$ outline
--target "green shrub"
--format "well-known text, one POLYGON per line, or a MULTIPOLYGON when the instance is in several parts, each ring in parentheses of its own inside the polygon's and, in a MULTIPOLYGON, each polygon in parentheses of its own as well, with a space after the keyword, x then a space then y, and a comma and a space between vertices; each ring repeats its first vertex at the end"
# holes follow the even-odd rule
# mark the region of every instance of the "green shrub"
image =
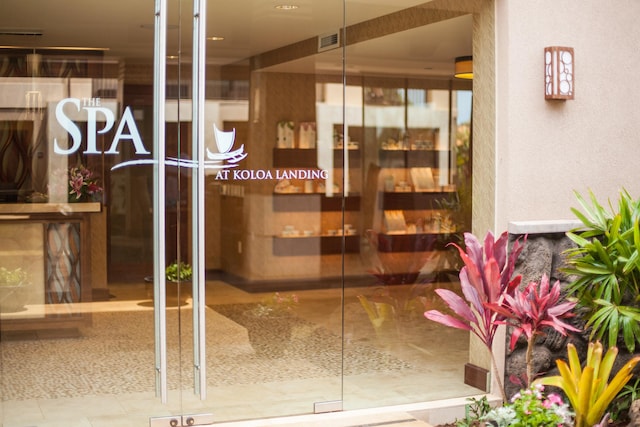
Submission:
POLYGON ((590 205, 576 192, 577 198, 583 209, 584 213, 572 207, 572 211, 584 225, 566 234, 577 246, 566 251, 568 267, 562 270, 567 273, 576 277, 575 281, 568 286, 568 293, 577 298, 578 306, 584 310, 587 321, 586 327, 592 329, 592 339, 605 341, 611 347, 617 345, 620 335, 629 351, 634 352, 636 344, 640 338, 640 310, 637 306, 640 299, 640 230, 639 224, 640 214, 640 200, 633 200, 627 191, 622 190, 616 211, 609 202, 609 211, 599 204, 594 195, 590 191, 590 205))

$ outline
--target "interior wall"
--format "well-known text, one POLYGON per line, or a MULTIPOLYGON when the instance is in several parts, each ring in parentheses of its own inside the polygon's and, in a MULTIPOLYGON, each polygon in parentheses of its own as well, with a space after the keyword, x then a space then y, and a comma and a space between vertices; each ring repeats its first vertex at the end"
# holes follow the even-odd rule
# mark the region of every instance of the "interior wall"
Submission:
MULTIPOLYGON (((249 126, 249 137, 246 147, 250 155, 246 160, 246 169, 273 169, 273 150, 277 136, 277 123, 281 121, 291 121, 295 123, 315 121, 315 76, 302 74, 266 73, 255 72, 252 76, 251 120, 249 126)), ((246 247, 244 269, 241 275, 250 280, 266 280, 276 278, 290 278, 320 273, 318 256, 294 257, 274 257, 272 246, 272 236, 279 234, 285 224, 294 224, 296 213, 290 214, 291 219, 275 218, 271 202, 275 181, 247 180, 247 191, 244 210, 246 221, 243 239, 247 242, 246 247)), ((302 224, 296 224, 301 230, 302 224)))
POLYGON ((633 0, 621 0, 614 5, 599 1, 543 0, 535 2, 516 2, 497 0, 497 67, 496 214, 496 229, 505 231, 510 221, 561 219, 574 219, 569 207, 577 206, 573 190, 586 194, 590 188, 603 203, 609 198, 615 201, 622 186, 635 197, 640 196, 640 183, 637 179, 637 162, 635 154, 640 128, 636 106, 640 88, 629 79, 640 66, 640 56, 634 53, 640 43, 640 27, 636 24, 640 12, 640 3, 633 0), (553 45, 574 47, 575 53, 575 100, 545 101, 543 89, 543 48, 553 45))

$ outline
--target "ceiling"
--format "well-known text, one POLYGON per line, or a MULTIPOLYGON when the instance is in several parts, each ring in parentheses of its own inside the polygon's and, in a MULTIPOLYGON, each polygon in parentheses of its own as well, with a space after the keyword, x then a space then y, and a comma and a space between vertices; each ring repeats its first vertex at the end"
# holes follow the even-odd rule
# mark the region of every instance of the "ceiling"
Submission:
MULTIPOLYGON (((149 62, 153 57, 154 0, 112 0, 108 1, 86 0, 0 0, 0 46, 45 47, 77 47, 105 49, 105 56, 132 62, 149 62)), ((343 9, 346 26, 367 21, 425 3, 425 0, 346 0, 344 7, 342 0, 286 0, 300 7, 294 10, 280 10, 275 8, 282 0, 207 1, 207 36, 223 36, 224 41, 207 41, 207 61, 211 64, 224 65, 238 63, 252 56, 340 29, 343 25, 343 9)), ((387 75, 452 76, 454 57, 471 54, 471 15, 467 15, 362 42, 348 47, 345 62, 348 72, 387 75)), ((191 51, 193 5, 191 0, 168 0, 168 31, 167 54, 178 55, 188 61, 191 51)), ((337 49, 314 56, 281 64, 273 69, 297 72, 342 70, 342 50, 337 49)))

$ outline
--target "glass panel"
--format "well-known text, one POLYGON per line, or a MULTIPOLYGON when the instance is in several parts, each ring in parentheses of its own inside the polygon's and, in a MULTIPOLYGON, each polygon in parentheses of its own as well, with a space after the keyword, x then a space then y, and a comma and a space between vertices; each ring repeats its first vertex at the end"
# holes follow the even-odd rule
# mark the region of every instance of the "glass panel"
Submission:
MULTIPOLYGON (((348 409, 421 402, 476 394, 480 390, 465 384, 464 372, 468 357, 469 334, 465 332, 447 328, 425 319, 423 313, 430 309, 445 309, 434 291, 442 287, 459 292, 458 273, 460 261, 456 250, 449 243, 462 243, 462 232, 470 230, 470 169, 469 161, 470 97, 461 97, 453 87, 471 90, 470 84, 454 82, 449 74, 438 75, 441 61, 450 56, 452 62, 456 53, 441 54, 447 50, 435 40, 445 40, 448 34, 441 22, 372 38, 346 47, 346 71, 357 69, 362 76, 349 79, 355 87, 359 85, 363 97, 349 129, 349 136, 358 135, 363 158, 362 235, 360 254, 363 276, 345 277, 345 340, 344 407, 348 409), (349 350, 351 344, 365 344, 384 356, 384 363, 371 363, 357 375, 349 375, 349 350), (376 52, 387 52, 385 66, 376 61, 376 52), (438 38, 429 38, 432 31, 437 31, 438 38)), ((411 8, 384 17, 385 28, 396 25, 402 29, 402 17, 411 8)), ((433 14, 429 15, 429 6, 418 5, 411 16, 437 16, 437 6, 432 2, 433 14)), ((465 18, 455 18, 464 27, 465 18)))
MULTIPOLYGON (((103 424, 147 426, 152 415, 213 412, 215 422, 415 402, 478 392, 462 384, 462 369, 467 359, 468 336, 427 322, 420 313, 439 304, 432 291, 437 287, 456 288, 456 262, 444 245, 470 227, 470 87, 454 85, 442 69, 447 60, 434 53, 403 49, 407 29, 377 20, 412 16, 434 23, 421 9, 441 2, 312 0, 289 11, 267 3, 238 1, 231 7, 209 6, 206 15, 206 58, 193 68, 193 1, 168 0, 166 87, 154 70, 154 7, 136 2, 116 2, 80 7, 7 0, 0 5, 0 27, 23 29, 0 37, 0 256, 1 420, 10 426, 103 424), (167 350, 167 400, 163 403, 156 378, 155 268, 160 264, 179 263, 178 277, 190 267, 207 270, 204 293, 192 290, 193 279, 166 279, 167 350), (158 120, 163 110, 164 190, 154 189, 154 120, 158 120), (92 171, 102 192, 89 185, 71 193, 69 171, 84 177, 80 164, 92 171), (191 90, 204 75, 203 121, 198 124, 191 90), (195 159, 205 171, 204 186, 192 191, 195 159), (197 230, 197 199, 204 193, 205 230, 197 230), (168 99, 154 106, 154 83, 159 83, 168 99), (204 348, 194 348, 194 331, 204 327, 204 348), (154 239, 154 216, 166 220, 159 239, 154 239), (197 300, 205 303, 202 317, 193 317, 197 300), (343 50, 345 24, 350 45, 343 50)), ((452 33, 470 42, 469 16, 451 19, 452 33)), ((426 25, 411 34, 424 45, 443 37, 424 36, 439 25, 426 25)))
MULTIPOLYGON (((164 407, 156 396, 154 341, 152 205, 153 98, 154 4, 71 5, 10 1, 0 5, 0 27, 14 29, 3 33, 0 40, 0 231, 0 358, 1 407, 0 424, 18 426, 49 425, 148 425, 150 416, 181 410, 175 397, 164 407)), ((180 352, 175 340, 169 345, 169 361, 175 366, 169 375, 172 390, 180 390, 180 352)), ((177 332, 177 304, 170 305, 166 316, 177 332)))
POLYGON ((354 194, 354 203, 359 203, 358 188, 345 185, 342 155, 334 140, 344 122, 340 62, 330 77, 321 73, 316 65, 340 57, 340 49, 318 54, 315 38, 305 45, 283 43, 272 29, 289 26, 299 31, 305 26, 306 39, 342 28, 342 0, 322 1, 322 14, 301 4, 298 10, 282 10, 263 4, 253 13, 236 15, 237 25, 250 30, 241 44, 229 33, 218 32, 229 16, 219 12, 210 16, 208 35, 225 36, 224 40, 209 41, 207 48, 209 64, 206 71, 207 91, 205 104, 207 161, 205 210, 207 218, 206 260, 208 273, 206 301, 207 339, 209 394, 207 401, 221 420, 242 416, 255 418, 307 413, 340 407, 342 355, 342 264, 343 194, 354 194), (224 53, 231 45, 258 54, 249 61, 225 62, 224 53), (327 79, 336 82, 336 95, 328 101, 319 83, 327 79))

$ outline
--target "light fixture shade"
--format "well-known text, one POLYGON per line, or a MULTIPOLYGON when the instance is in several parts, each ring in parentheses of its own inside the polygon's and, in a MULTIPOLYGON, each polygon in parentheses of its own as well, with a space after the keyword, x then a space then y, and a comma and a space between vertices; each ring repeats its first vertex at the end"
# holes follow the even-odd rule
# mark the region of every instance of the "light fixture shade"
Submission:
POLYGON ((42 64, 42 55, 37 53, 33 52, 26 55, 27 73, 29 77, 38 77, 40 73, 40 69, 42 64))
POLYGON ((574 99, 574 49, 567 47, 554 46, 550 47, 545 47, 544 51, 545 65, 545 99, 550 100, 561 100, 574 99))
POLYGON ((473 61, 472 56, 463 56, 455 58, 455 68, 454 77, 462 79, 473 79, 473 61))

